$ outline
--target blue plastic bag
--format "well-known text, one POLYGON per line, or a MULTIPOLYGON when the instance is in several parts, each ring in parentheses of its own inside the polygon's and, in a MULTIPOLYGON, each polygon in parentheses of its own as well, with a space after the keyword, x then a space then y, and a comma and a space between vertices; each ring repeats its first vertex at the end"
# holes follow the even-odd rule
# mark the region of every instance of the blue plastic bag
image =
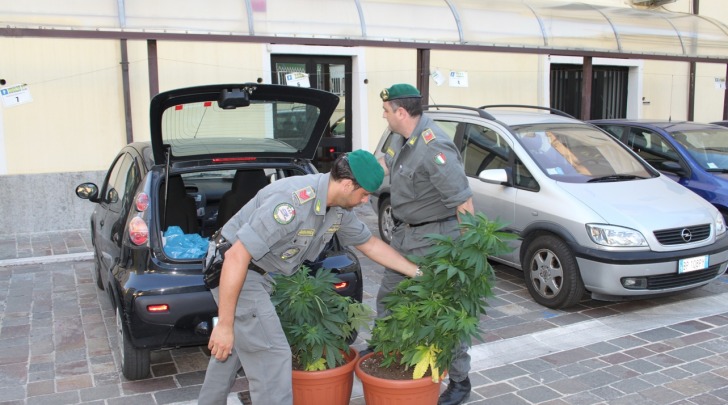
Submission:
POLYGON ((167 256, 177 259, 196 259, 204 257, 207 252, 209 240, 200 236, 199 234, 184 234, 179 226, 170 226, 164 234, 165 240, 164 251, 167 256))

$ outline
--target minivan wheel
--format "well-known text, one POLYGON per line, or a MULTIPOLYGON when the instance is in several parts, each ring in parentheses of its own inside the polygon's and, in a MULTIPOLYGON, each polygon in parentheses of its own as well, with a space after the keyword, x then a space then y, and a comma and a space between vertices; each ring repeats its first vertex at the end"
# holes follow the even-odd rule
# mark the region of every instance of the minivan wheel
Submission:
POLYGON ((547 307, 557 309, 569 307, 577 304, 581 299, 585 291, 576 260, 573 254, 564 241, 554 235, 542 235, 534 239, 528 245, 524 258, 523 267, 525 282, 529 292, 536 302, 547 307))
POLYGON ((378 223, 380 235, 382 240, 388 244, 391 242, 393 230, 394 230, 394 222, 392 214, 392 209, 390 199, 389 197, 385 197, 381 202, 379 210, 378 223))
POLYGON ((150 364, 150 354, 149 350, 143 349, 137 349, 132 346, 128 336, 126 329, 123 324, 122 316, 120 310, 120 305, 117 305, 116 312, 116 325, 118 340, 121 356, 121 362, 122 374, 129 380, 137 380, 145 378, 149 376, 150 364))

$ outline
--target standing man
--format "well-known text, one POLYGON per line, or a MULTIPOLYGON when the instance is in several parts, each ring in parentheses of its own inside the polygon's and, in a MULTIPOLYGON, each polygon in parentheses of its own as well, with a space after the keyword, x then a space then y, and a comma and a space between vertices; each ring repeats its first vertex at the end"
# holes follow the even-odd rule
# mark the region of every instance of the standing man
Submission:
MULTIPOLYGON (((472 195, 465 172, 461 156, 451 139, 429 118, 422 115, 421 95, 416 88, 408 84, 396 84, 380 92, 383 103, 383 115, 391 131, 401 136, 398 142, 392 141, 382 163, 391 180, 391 203, 395 226, 392 236, 391 246, 404 255, 424 256, 433 243, 424 236, 430 234, 451 235, 454 239, 460 235, 458 213, 463 212, 473 213, 472 195)), ((468 376, 470 361, 467 344, 463 342, 455 351, 454 361, 448 371, 450 380, 447 390, 440 397, 438 405, 454 405, 463 403, 470 396, 471 386, 468 376)), ((377 298, 377 310, 380 317, 386 315, 382 299, 393 290, 403 278, 392 266, 385 270, 377 298)))
POLYGON ((224 405, 242 361, 249 383, 253 404, 292 405, 292 361, 290 348, 270 299, 271 281, 268 272, 290 275, 297 271, 303 261, 315 259, 335 233, 343 245, 352 245, 375 262, 388 265, 404 275, 412 277, 421 274, 419 268, 378 238, 372 236, 367 226, 360 221, 352 210, 357 206, 368 201, 370 193, 377 190, 383 181, 384 171, 374 156, 367 151, 359 150, 338 157, 329 173, 290 177, 276 181, 264 188, 220 229, 221 236, 232 245, 225 253, 219 287, 211 289, 218 306, 218 322, 212 332, 208 346, 212 354, 199 398, 199 404, 224 405))

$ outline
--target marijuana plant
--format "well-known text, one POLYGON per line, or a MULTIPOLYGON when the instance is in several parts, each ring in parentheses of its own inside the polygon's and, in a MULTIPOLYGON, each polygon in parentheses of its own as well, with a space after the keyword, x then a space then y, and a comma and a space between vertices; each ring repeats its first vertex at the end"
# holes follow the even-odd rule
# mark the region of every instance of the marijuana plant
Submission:
POLYGON ((462 342, 472 342, 473 337, 480 340, 479 320, 486 312, 486 298, 492 295, 492 289, 495 279, 493 268, 487 260, 489 256, 504 253, 510 250, 506 242, 516 236, 501 231, 505 224, 488 220, 483 213, 474 214, 461 214, 461 236, 455 239, 448 236, 433 234, 426 236, 436 242, 425 257, 411 257, 421 268, 423 276, 405 280, 383 301, 390 315, 376 320, 369 343, 375 351, 383 353, 382 368, 398 363, 408 368, 414 367, 413 378, 422 378, 430 368, 433 380, 437 382, 442 371, 449 367, 453 359, 453 349, 462 342))
POLYGON ((329 269, 321 269, 314 274, 306 266, 302 266, 293 276, 277 276, 271 300, 275 306, 282 326, 292 351, 294 368, 307 371, 315 371, 331 369, 344 363, 343 353, 349 351, 349 340, 353 335, 354 331, 361 327, 368 328, 374 311, 365 304, 356 302, 350 298, 339 295, 334 288, 334 284, 340 281, 329 269))

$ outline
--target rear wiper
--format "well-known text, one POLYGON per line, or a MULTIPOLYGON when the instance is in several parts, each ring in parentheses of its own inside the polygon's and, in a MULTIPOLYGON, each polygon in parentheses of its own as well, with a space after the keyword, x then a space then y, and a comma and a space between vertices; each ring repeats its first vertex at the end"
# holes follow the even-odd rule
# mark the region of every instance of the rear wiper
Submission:
POLYGON ((616 175, 611 175, 599 177, 588 180, 589 183, 596 182, 612 182, 630 180, 641 179, 645 179, 645 177, 634 175, 626 175, 614 174, 616 175))
POLYGON ((708 172, 715 173, 728 173, 728 168, 710 168, 705 170, 708 172))

